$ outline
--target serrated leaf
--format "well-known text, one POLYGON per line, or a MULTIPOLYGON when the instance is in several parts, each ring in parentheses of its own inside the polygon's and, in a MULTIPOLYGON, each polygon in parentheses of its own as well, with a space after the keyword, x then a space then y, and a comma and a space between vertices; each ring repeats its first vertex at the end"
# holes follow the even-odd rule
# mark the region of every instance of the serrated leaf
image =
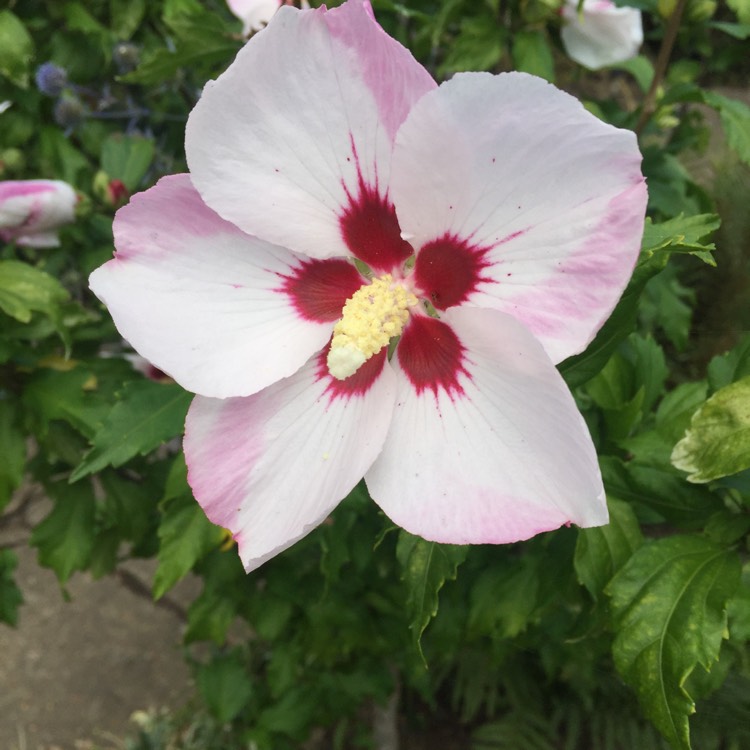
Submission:
POLYGON ((27 88, 29 81, 29 67, 34 55, 34 45, 31 37, 23 23, 10 10, 1 10, 0 15, 0 74, 22 88, 27 88))
POLYGON ((70 477, 71 482, 98 471, 107 466, 119 467, 134 456, 148 453, 167 441, 182 433, 185 418, 192 396, 176 384, 164 383, 144 379, 127 382, 120 395, 120 399, 106 416, 101 426, 91 440, 92 446, 70 477))
POLYGON ((95 535, 95 502, 91 486, 87 484, 71 487, 57 482, 47 488, 55 502, 52 512, 31 532, 30 544, 38 549, 39 564, 54 570, 60 582, 64 584, 75 570, 83 570, 88 566, 93 548, 95 535))
POLYGON ((636 516, 629 504, 613 497, 608 497, 607 502, 609 510, 610 520, 607 526, 579 529, 574 559, 574 566, 579 581, 584 585, 595 600, 598 600, 606 585, 641 545, 643 541, 643 536, 636 516))
POLYGON ((437 614, 439 591, 447 580, 454 580, 459 566, 465 559, 467 552, 467 546, 447 545, 430 542, 402 531, 399 534, 396 554, 402 570, 401 577, 407 588, 406 608, 414 643, 424 661, 424 657, 421 647, 421 637, 430 621, 437 614))
POLYGON ((716 265, 712 255, 716 245, 712 242, 705 242, 704 239, 717 230, 721 222, 719 217, 714 214, 702 214, 691 216, 685 216, 681 215, 667 221, 655 224, 647 216, 642 247, 643 253, 649 256, 658 251, 668 249, 672 251, 689 253, 698 257, 709 265, 716 265))
POLYGON ((636 691, 643 710, 671 745, 678 750, 690 750, 688 717, 694 710, 694 703, 684 686, 697 664, 709 671, 718 658, 721 642, 727 635, 726 603, 738 587, 740 576, 740 563, 736 554, 697 536, 675 536, 644 544, 609 584, 605 591, 610 598, 616 635, 613 646, 615 665, 624 680, 636 691))
POLYGON ((23 597, 14 579, 14 571, 17 565, 17 556, 9 549, 0 549, 0 621, 12 626, 17 625, 19 605, 23 603, 23 597))
POLYGON ((688 482, 703 483, 740 472, 750 467, 750 375, 719 390, 712 396, 695 412, 685 436, 674 448, 671 458, 672 464, 677 468, 689 473, 688 482))
POLYGON ((243 659, 238 650, 234 651, 217 657, 205 665, 199 665, 197 669, 196 680, 200 692, 211 714, 222 723, 231 721, 241 712, 253 694, 251 679, 242 665, 243 659))
POLYGON ((184 458, 181 453, 173 465, 167 484, 173 487, 178 483, 182 483, 185 489, 183 493, 162 502, 162 517, 158 532, 160 543, 158 555, 158 564, 153 583, 153 596, 158 599, 191 570, 195 563, 211 550, 217 547, 224 536, 224 531, 210 522, 190 493, 186 480, 186 467, 184 458))

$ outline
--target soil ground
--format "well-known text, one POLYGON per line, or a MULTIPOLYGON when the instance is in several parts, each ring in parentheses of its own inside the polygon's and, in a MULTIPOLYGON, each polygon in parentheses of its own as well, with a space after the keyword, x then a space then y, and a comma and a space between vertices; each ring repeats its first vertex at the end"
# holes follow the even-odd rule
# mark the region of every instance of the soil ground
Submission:
MULTIPOLYGON (((135 731, 129 717, 138 709, 182 706, 193 690, 180 648, 181 622, 177 613, 156 604, 134 590, 140 581, 148 591, 154 563, 137 561, 124 566, 127 578, 108 577, 94 582, 89 575, 75 574, 62 592, 54 573, 37 565, 36 551, 20 543, 16 550, 19 560, 16 578, 25 598, 16 629, 0 624, 0 750, 85 750, 89 748, 121 748, 121 738, 135 731)), ((188 582, 175 596, 187 601, 196 593, 188 582)), ((3 535, 16 531, 15 541, 23 541, 23 530, 3 528, 3 535)), ((31 512, 41 512, 37 505, 31 512)))

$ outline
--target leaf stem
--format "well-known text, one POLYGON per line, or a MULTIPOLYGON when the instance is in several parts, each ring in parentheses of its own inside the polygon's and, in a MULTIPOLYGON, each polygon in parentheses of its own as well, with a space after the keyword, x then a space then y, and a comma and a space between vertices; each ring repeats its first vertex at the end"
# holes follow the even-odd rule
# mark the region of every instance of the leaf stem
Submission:
POLYGON ((636 135, 640 135, 655 109, 657 92, 663 80, 666 73, 687 0, 678 0, 676 5, 669 19, 657 58, 652 83, 644 99, 642 110, 635 128, 636 135))

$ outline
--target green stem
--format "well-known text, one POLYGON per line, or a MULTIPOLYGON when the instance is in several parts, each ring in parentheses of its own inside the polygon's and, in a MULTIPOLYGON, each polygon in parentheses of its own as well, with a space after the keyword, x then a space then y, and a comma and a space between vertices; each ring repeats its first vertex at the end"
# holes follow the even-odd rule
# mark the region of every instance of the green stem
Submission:
POLYGON ((688 0, 679 0, 669 18, 655 66, 654 75, 651 85, 645 97, 639 119, 635 128, 636 134, 640 134, 655 110, 657 92, 665 76, 679 28, 683 13, 688 0))

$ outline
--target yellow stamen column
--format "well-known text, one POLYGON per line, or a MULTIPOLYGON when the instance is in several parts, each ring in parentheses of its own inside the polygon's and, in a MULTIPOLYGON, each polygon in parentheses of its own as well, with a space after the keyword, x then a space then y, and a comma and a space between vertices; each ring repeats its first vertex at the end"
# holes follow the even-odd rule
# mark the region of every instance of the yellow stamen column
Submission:
POLYGON ((329 372, 334 378, 342 380, 354 374, 365 362, 384 348, 393 337, 400 335, 409 317, 408 308, 417 304, 417 298, 403 286, 394 283, 390 274, 386 274, 359 289, 344 305, 341 318, 334 328, 332 341, 327 360, 329 372))

